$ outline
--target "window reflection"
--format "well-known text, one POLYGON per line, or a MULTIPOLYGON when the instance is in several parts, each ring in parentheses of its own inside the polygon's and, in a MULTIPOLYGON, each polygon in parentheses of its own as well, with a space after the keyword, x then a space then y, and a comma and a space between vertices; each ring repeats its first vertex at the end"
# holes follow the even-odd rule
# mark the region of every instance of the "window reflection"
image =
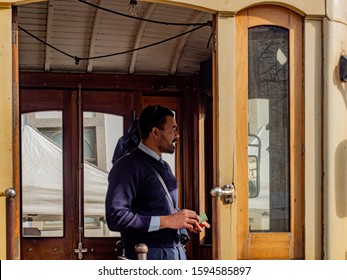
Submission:
POLYGON ((112 232, 108 229, 105 218, 105 200, 108 184, 108 174, 112 166, 112 158, 115 147, 119 139, 123 134, 123 126, 124 118, 121 116, 92 112, 84 112, 83 118, 84 130, 84 217, 84 237, 97 237, 120 236, 119 232, 112 232), (94 161, 90 160, 90 154, 93 154, 94 161))
POLYGON ((22 131, 21 135, 22 143, 22 218, 23 236, 34 237, 40 236, 45 237, 50 236, 59 237, 63 236, 63 199, 62 154, 62 113, 59 111, 50 111, 48 112, 40 112, 25 114, 22 115, 22 131))
MULTIPOLYGON (((23 236, 30 237, 64 237, 63 204, 63 159, 62 155, 63 145, 62 112, 58 111, 47 111, 30 113, 22 115, 22 209, 22 227, 23 236)), ((84 112, 83 145, 84 160, 83 169, 84 173, 83 184, 84 237, 96 237, 119 236, 119 232, 109 232, 105 219, 105 198, 108 185, 108 173, 112 166, 112 158, 115 147, 124 130, 123 126, 124 118, 119 116, 93 112, 84 112)), ((175 162, 175 155, 167 155, 166 159, 174 172, 175 162)))
POLYGON ((248 149, 249 157, 249 223, 251 231, 261 231, 284 232, 289 231, 289 84, 288 45, 289 37, 288 30, 274 26, 258 26, 249 29, 249 35, 248 39, 249 49, 248 59, 249 63, 248 107, 249 129, 249 145, 248 149), (255 172, 257 172, 258 188, 258 195, 254 192, 255 172), (255 149, 256 136, 259 140, 258 153, 255 149))

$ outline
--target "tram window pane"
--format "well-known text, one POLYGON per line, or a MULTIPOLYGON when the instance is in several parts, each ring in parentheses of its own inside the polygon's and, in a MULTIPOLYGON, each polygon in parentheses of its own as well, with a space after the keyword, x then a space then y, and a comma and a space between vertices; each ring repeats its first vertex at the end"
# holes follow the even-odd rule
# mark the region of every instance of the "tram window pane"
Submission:
POLYGON ((123 128, 124 118, 121 116, 92 112, 84 112, 83 118, 84 130, 84 218, 84 237, 106 237, 121 236, 118 232, 109 231, 106 223, 105 214, 105 200, 108 184, 108 174, 112 166, 112 158, 114 150, 119 138, 123 135, 123 128))
POLYGON ((249 133, 248 141, 249 171, 249 226, 251 231, 289 232, 289 226, 289 137, 289 52, 288 48, 289 34, 287 29, 274 26, 258 26, 249 29, 249 35, 248 39, 249 49, 248 57, 249 61, 248 109, 249 133))
POLYGON ((21 134, 22 146, 22 234, 26 237, 59 237, 63 236, 63 188, 62 155, 62 111, 46 111, 24 114, 22 114, 22 130, 21 134))

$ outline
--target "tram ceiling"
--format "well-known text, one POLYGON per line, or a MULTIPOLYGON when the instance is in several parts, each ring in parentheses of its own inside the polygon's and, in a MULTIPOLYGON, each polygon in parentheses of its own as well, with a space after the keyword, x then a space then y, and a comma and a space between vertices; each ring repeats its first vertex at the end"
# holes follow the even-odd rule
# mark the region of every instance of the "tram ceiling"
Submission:
POLYGON ((67 73, 110 73, 123 74, 192 75, 200 70, 200 63, 211 58, 211 27, 212 15, 204 12, 174 6, 136 1, 135 11, 130 11, 129 0, 52 0, 48 1, 18 6, 19 46, 19 66, 21 71, 62 72, 67 73))

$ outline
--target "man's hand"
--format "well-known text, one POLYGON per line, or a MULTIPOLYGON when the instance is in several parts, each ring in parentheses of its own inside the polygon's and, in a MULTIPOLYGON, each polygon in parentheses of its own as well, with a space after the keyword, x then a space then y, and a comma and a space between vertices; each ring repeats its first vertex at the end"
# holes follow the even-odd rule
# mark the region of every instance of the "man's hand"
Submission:
POLYGON ((190 230, 191 231, 195 233, 202 232, 203 228, 210 228, 210 224, 208 222, 205 221, 200 223, 199 222, 198 226, 197 226, 190 230))
POLYGON ((210 224, 207 221, 199 222, 199 217, 196 213, 195 211, 190 210, 186 209, 183 209, 171 215, 165 216, 161 216, 160 219, 160 228, 172 228, 174 229, 185 228, 190 231, 195 233, 202 232, 204 228, 210 228, 210 224))
POLYGON ((160 219, 160 228, 172 228, 174 229, 185 228, 191 231, 196 227, 199 227, 199 217, 196 213, 195 211, 190 210, 186 209, 182 209, 175 213, 167 216, 161 216, 160 219))

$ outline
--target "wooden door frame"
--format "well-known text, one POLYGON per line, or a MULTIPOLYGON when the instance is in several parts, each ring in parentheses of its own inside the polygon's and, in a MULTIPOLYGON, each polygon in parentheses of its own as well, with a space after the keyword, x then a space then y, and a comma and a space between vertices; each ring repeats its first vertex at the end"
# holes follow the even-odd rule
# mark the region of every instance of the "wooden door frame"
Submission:
MULTIPOLYGON (((20 121, 18 117, 19 115, 19 45, 18 40, 12 40, 12 128, 12 145, 13 175, 12 173, 13 181, 13 189, 15 190, 16 194, 15 200, 11 199, 6 202, 6 251, 7 259, 14 260, 20 259, 20 228, 21 224, 19 219, 15 219, 20 215, 20 205, 19 201, 21 200, 20 187, 20 121)), ((18 7, 14 6, 12 9, 12 35, 14 38, 18 38, 18 7)))
MULTIPOLYGON (((21 114, 43 110, 48 107, 52 110, 58 110, 63 112, 65 102, 69 103, 68 99, 64 98, 64 90, 53 90, 48 93, 45 90, 35 89, 20 90, 20 107, 18 120, 21 120, 21 114), (25 101, 27 100, 31 100, 31 102, 25 101)), ((25 258, 30 259, 31 254, 35 254, 35 258, 39 259, 43 258, 41 254, 47 255, 49 254, 51 259, 62 259, 66 258, 65 250, 71 250, 71 244, 65 244, 65 239, 52 237, 53 238, 44 238, 40 237, 40 240, 35 240, 30 237, 23 237, 22 230, 22 223, 19 222, 20 241, 21 245, 20 258, 25 258), (37 248, 30 246, 32 241, 36 247, 38 245, 43 248, 39 253, 34 250, 37 248), (51 248, 55 248, 54 252, 51 248)), ((68 195, 69 187, 64 192, 64 196, 68 195)), ((72 152, 68 148, 63 150, 68 153, 72 152)), ((17 220, 21 221, 21 213, 17 219, 17 220)), ((69 236, 71 232, 67 231, 66 234, 69 236)), ((71 210, 64 212, 67 213, 71 213, 71 210)), ((64 124, 64 118, 62 121, 62 127, 64 124)), ((64 181, 64 187, 68 183, 64 181)), ((69 170, 69 166, 67 166, 67 170, 69 170)), ((21 202, 19 206, 21 210, 21 202)), ((69 161, 67 164, 71 164, 69 161)), ((64 219, 65 222, 66 217, 64 219)))
POLYGON ((290 79, 289 84, 289 111, 290 121, 289 125, 290 135, 290 232, 276 233, 271 233, 271 237, 265 233, 248 233, 248 192, 238 192, 238 203, 238 259, 261 258, 271 258, 298 259, 304 258, 303 234, 304 222, 304 157, 303 153, 304 141, 304 108, 302 52, 303 38, 302 32, 303 21, 301 16, 287 9, 277 6, 264 5, 243 10, 237 14, 237 45, 238 53, 236 61, 237 69, 237 111, 236 116, 238 125, 236 129, 238 150, 237 157, 238 184, 248 186, 248 164, 247 159, 248 133, 247 123, 248 115, 248 28, 261 25, 269 25, 280 26, 289 30, 289 56, 290 62, 289 75, 290 79), (278 238, 277 244, 272 244, 276 250, 263 244, 270 239, 278 238), (259 247, 253 240, 259 240, 259 247), (282 251, 281 256, 275 254, 282 251))
MULTIPOLYGON (((123 117, 124 122, 123 133, 126 133, 132 120, 134 103, 134 92, 114 91, 108 91, 104 92, 96 90, 85 90, 81 89, 81 112, 80 110, 81 115, 82 125, 80 129, 83 131, 84 127, 84 121, 83 112, 92 112, 116 115, 123 117)), ((116 259, 121 253, 116 246, 116 242, 121 239, 118 237, 87 237, 82 234, 82 243, 85 248, 88 248, 88 253, 83 256, 83 260, 108 259, 116 259), (90 250, 91 247, 95 250, 90 250)), ((82 173, 83 196, 85 193, 84 176, 83 170, 82 173)), ((83 137, 78 137, 82 143, 78 143, 83 147, 83 137)), ((81 209, 81 216, 84 217, 84 206, 81 209)), ((85 205, 82 196, 81 198, 81 204, 85 205)))
MULTIPOLYGON (((94 90, 90 91, 84 91, 80 88, 79 90, 48 89, 21 89, 21 104, 20 113, 26 113, 49 110, 58 110, 62 112, 63 144, 64 142, 62 173, 64 175, 63 180, 64 214, 64 237, 21 237, 22 245, 21 257, 27 259, 40 259, 44 258, 55 259, 76 259, 77 255, 73 253, 77 246, 78 242, 82 242, 83 246, 87 248, 95 248, 95 250, 90 250, 84 255, 84 259, 117 259, 116 251, 111 248, 116 248, 116 238, 99 238, 93 241, 82 233, 82 239, 80 239, 77 222, 83 221, 83 206, 79 206, 77 212, 75 208, 75 201, 79 201, 79 205, 83 205, 83 192, 71 186, 77 186, 82 189, 83 182, 83 169, 77 168, 77 163, 81 161, 79 152, 80 146, 75 140, 81 139, 81 131, 83 131, 83 127, 79 128, 83 123, 79 123, 79 113, 83 120, 83 111, 93 111, 110 114, 115 113, 124 117, 124 132, 126 132, 127 128, 131 121, 133 104, 133 95, 123 91, 119 91, 115 92, 111 91, 103 92, 94 90), (92 242, 94 247, 87 245, 92 242), (76 227, 70 227, 70 225, 76 225, 76 227), (107 247, 102 243, 108 243, 107 247), (81 98, 79 101, 79 92, 81 98), (80 170, 82 174, 80 178, 80 170), (98 247, 95 242, 100 245, 98 247)), ((83 140, 81 140, 81 147, 83 147, 83 140)), ((81 228, 85 227, 82 223, 81 228)))

